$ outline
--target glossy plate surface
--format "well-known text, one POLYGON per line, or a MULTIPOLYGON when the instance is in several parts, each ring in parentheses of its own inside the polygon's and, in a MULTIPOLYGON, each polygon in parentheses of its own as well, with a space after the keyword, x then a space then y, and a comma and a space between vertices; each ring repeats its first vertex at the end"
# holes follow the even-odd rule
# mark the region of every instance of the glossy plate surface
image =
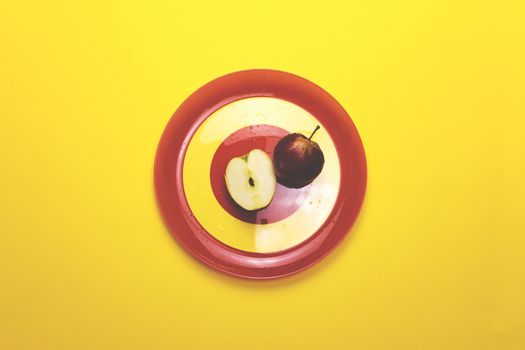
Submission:
POLYGON ((366 163, 363 147, 356 129, 347 113, 328 93, 309 81, 288 73, 268 70, 251 70, 229 74, 207 84, 191 95, 178 109, 168 124, 160 141, 155 162, 155 188, 160 209, 167 225, 174 237, 193 255, 213 268, 237 276, 257 279, 274 278, 289 275, 312 265, 330 252, 348 233, 357 216, 363 201, 366 184, 366 163), (308 135, 318 123, 322 128, 313 138, 320 146, 325 156, 325 165, 321 174, 312 184, 301 189, 290 189, 279 185, 271 205, 258 212, 247 212, 235 204, 228 195, 224 182, 224 168, 232 157, 245 154, 256 147, 273 156, 273 148, 280 138, 290 132, 298 132, 308 135))

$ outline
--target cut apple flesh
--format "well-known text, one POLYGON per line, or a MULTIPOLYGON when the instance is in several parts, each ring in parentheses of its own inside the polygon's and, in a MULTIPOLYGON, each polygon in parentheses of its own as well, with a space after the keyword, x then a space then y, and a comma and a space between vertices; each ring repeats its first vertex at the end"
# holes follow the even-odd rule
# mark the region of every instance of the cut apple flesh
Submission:
POLYGON ((233 199, 238 205, 247 210, 257 210, 265 207, 269 205, 274 195, 276 187, 276 177, 274 173, 273 164, 269 156, 263 151, 255 148, 243 157, 232 158, 227 166, 225 176, 226 185, 229 193, 233 199))

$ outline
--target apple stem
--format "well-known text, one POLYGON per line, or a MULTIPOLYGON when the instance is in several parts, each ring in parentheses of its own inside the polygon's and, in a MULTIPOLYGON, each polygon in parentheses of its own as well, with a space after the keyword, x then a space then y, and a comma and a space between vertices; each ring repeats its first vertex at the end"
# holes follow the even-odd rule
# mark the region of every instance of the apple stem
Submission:
POLYGON ((312 140, 311 139, 317 131, 318 129, 319 131, 320 127, 318 124, 315 129, 312 133, 308 139, 308 140, 312 140))

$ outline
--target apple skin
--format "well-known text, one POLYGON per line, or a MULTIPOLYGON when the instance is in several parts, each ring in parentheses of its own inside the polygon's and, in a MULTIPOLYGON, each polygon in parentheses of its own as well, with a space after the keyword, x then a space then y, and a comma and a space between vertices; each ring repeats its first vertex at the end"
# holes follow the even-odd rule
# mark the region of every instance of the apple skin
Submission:
POLYGON ((300 133, 291 133, 280 140, 274 149, 273 162, 278 182, 287 187, 296 188, 301 188, 311 183, 321 172, 324 165, 324 155, 318 144, 300 133))

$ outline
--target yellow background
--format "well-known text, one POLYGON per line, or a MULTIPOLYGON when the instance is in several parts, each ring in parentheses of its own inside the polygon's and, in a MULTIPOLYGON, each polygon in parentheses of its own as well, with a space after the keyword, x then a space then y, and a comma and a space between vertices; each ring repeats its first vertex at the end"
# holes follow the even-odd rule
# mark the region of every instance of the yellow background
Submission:
POLYGON ((525 155, 523 143, 524 115, 524 7, 517 1, 362 1, 158 2, 103 1, 95 3, 2 1, 0 8, 0 349, 13 349, 506 349, 525 349, 525 155), (203 267, 182 250, 167 233, 156 207, 152 181, 153 161, 158 140, 173 111, 192 91, 211 79, 228 72, 254 67, 286 70, 308 78, 331 92, 348 110, 362 135, 369 164, 369 185, 364 208, 350 238, 322 263, 292 278, 260 283, 229 278, 203 267))

